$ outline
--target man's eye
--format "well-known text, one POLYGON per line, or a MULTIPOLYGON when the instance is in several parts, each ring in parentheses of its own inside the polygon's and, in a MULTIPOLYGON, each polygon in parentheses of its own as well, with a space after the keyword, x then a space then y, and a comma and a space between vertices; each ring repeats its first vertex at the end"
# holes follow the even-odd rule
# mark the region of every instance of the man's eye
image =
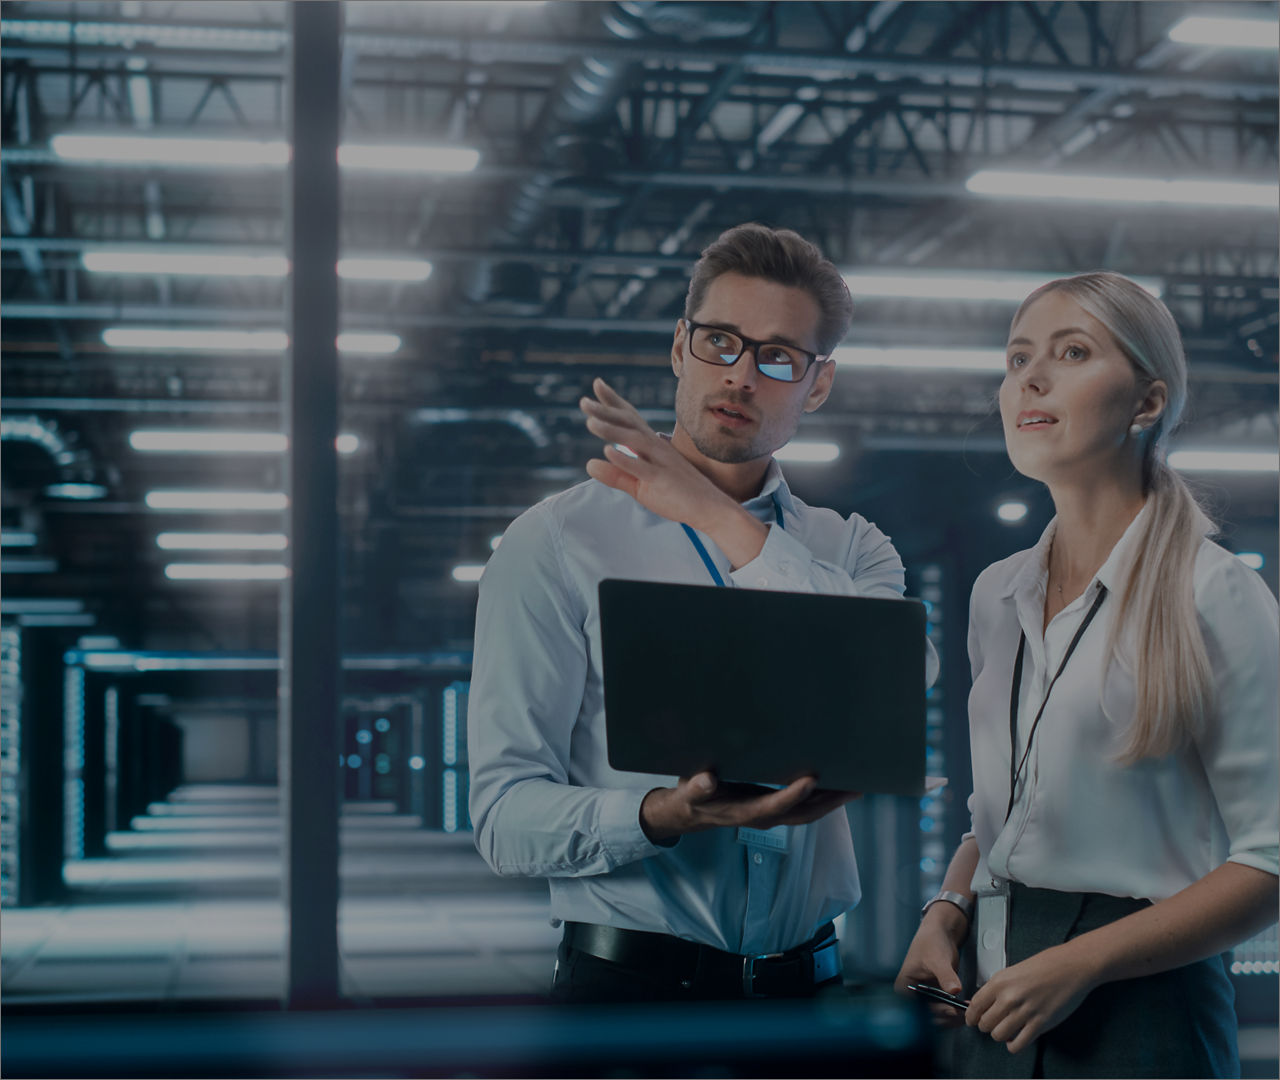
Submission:
POLYGON ((774 347, 766 347, 762 352, 762 362, 772 365, 791 365, 791 358, 784 350, 774 347))

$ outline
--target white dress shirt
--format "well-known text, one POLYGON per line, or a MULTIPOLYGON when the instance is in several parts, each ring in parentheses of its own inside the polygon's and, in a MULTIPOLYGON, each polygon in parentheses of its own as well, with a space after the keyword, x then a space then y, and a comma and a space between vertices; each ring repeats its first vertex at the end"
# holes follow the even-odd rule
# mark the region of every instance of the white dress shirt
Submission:
MULTIPOLYGON (((607 764, 597 583, 607 577, 711 585, 710 573, 682 527, 645 509, 629 496, 591 480, 540 502, 512 523, 489 562, 480 584, 468 721, 471 813, 479 851, 498 874, 541 876, 550 879, 552 921, 566 920, 667 933, 740 954, 782 951, 808 939, 824 923, 857 903, 860 890, 847 816, 838 810, 809 825, 790 828, 786 853, 740 842, 734 829, 718 828, 683 836, 673 847, 653 845, 639 826, 639 805, 648 790, 676 784, 677 778, 616 771, 607 764)), ((760 495, 742 505, 770 528, 761 554, 736 572, 708 536, 701 540, 728 586, 897 598, 905 592, 903 564, 888 538, 865 518, 807 506, 790 492, 775 461, 770 466, 760 495), (783 528, 775 524, 774 496, 783 515, 783 528)), ((823 662, 823 642, 803 643, 790 678, 803 679, 806 664, 823 662)), ((707 671, 707 679, 727 677, 728 673, 707 671)))
POLYGON ((1042 634, 1048 555, 1057 520, 1049 524, 1037 545, 986 568, 975 584, 971 598, 969 648, 973 677, 969 709, 974 788, 969 807, 980 854, 974 885, 986 885, 992 876, 1062 891, 1088 891, 1155 901, 1167 898, 1229 860, 1277 874, 1280 837, 1278 652, 1280 648, 1277 601, 1257 574, 1211 540, 1203 540, 1194 565, 1194 595, 1212 671, 1216 706, 1198 738, 1180 753, 1123 767, 1114 760, 1133 716, 1136 690, 1130 667, 1123 660, 1111 663, 1103 676, 1105 646, 1123 594, 1127 569, 1149 508, 1144 508, 1130 525, 1085 592, 1054 617, 1042 634), (1020 761, 1032 723, 1071 640, 1097 595, 1099 582, 1109 592, 1049 696, 1007 824, 1010 765, 1010 697, 1020 629, 1027 640, 1018 710, 1017 754, 1020 761))

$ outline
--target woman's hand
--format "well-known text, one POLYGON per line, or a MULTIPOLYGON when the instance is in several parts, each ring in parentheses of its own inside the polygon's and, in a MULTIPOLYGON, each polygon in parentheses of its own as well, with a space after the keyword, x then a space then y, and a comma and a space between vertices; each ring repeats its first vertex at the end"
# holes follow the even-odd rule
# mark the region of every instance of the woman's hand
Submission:
MULTIPOLYGON (((894 985, 899 993, 909 994, 908 985, 915 983, 935 985, 946 992, 958 996, 963 994, 963 986, 957 972, 960 946, 969 931, 968 919, 958 907, 945 901, 940 901, 931 905, 912 941, 894 985)), ((929 1007, 935 1021, 941 1026, 956 1027, 962 1023, 966 1014, 951 1006, 934 1002, 929 1007)))
POLYGON ((1098 982, 1089 965, 1081 960, 1078 950, 1067 944, 1052 947, 996 973, 973 997, 964 1022, 988 1034, 996 1041, 1006 1043, 1010 1053, 1018 1053, 1039 1036, 1055 1027, 1071 1015, 1098 982))

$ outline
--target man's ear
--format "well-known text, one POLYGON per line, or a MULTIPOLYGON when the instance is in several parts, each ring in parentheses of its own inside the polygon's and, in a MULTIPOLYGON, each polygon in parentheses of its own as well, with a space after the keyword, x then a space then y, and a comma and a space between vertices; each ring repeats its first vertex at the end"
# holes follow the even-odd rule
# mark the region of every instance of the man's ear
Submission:
POLYGON ((1139 403, 1139 410, 1131 422, 1140 424, 1145 430, 1150 430, 1158 424, 1167 406, 1168 400, 1168 386, 1163 380, 1155 380, 1147 386, 1144 394, 1139 403))
POLYGON ((827 360, 815 365, 818 369, 815 375, 811 387, 806 395, 803 408, 806 413, 814 412, 824 403, 831 391, 835 374, 835 360, 827 360))
POLYGON ((680 318, 677 322, 674 334, 671 355, 672 370, 678 379, 682 376, 684 360, 684 344, 687 332, 684 321, 680 318))

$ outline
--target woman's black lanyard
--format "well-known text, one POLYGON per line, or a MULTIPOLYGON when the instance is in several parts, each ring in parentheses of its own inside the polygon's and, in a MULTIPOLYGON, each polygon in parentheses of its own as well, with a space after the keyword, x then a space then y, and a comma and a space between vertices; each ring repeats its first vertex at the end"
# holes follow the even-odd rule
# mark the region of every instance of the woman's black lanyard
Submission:
POLYGON ((1053 688, 1063 672, 1085 631, 1097 613, 1107 593, 1106 587, 1099 583, 1097 597, 1081 623, 1070 643, 1056 673, 1051 681, 1031 727, 1023 754, 1015 770, 1014 757, 1016 752, 1017 720, 1026 638, 1025 633, 1021 633, 1013 676, 1010 707, 1010 791, 1005 823, 1009 820, 1014 805, 1017 782, 1027 762, 1033 739, 1053 688))

